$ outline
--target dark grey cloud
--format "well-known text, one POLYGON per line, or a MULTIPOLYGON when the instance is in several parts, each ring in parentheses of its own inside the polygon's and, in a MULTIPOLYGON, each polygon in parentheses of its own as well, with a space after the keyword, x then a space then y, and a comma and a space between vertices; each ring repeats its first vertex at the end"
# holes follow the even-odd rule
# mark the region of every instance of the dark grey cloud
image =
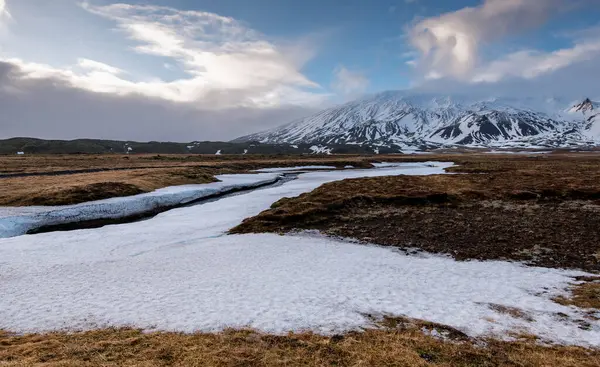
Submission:
POLYGON ((228 140, 246 134, 273 127, 315 112, 315 109, 291 106, 276 108, 235 108, 220 110, 210 110, 200 109, 192 103, 178 103, 162 99, 130 94, 125 96, 105 93, 97 93, 74 87, 61 79, 51 77, 40 79, 24 78, 17 65, 0 61, 0 138, 23 136, 58 139, 91 138, 136 140, 145 141, 152 140, 167 141, 228 140))

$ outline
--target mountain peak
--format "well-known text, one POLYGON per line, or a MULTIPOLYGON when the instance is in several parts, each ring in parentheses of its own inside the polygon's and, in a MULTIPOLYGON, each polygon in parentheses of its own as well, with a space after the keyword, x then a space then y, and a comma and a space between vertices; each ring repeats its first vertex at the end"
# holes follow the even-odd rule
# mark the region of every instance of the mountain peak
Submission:
POLYGON ((588 98, 587 97, 584 101, 574 106, 573 107, 571 111, 574 112, 582 112, 584 115, 590 112, 594 111, 595 107, 594 102, 593 102, 588 98))

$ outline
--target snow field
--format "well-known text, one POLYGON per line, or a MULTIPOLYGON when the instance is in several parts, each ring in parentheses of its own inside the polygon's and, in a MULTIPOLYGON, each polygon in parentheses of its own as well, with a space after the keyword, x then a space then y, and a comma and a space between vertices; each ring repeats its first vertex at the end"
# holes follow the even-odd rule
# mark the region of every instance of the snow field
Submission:
POLYGON ((221 330, 227 327, 251 327, 268 332, 283 333, 290 331, 313 330, 327 333, 344 331, 370 325, 364 314, 408 316, 449 325, 474 336, 494 334, 506 337, 508 331, 516 330, 533 333, 547 340, 565 344, 598 345, 600 341, 600 323, 595 321, 588 331, 558 315, 562 313, 573 319, 582 318, 581 311, 554 303, 550 298, 561 293, 579 272, 530 267, 508 262, 457 262, 447 257, 430 255, 406 255, 393 249, 359 244, 308 234, 282 236, 273 234, 227 235, 226 231, 248 217, 258 214, 280 198, 296 196, 328 182, 348 178, 371 176, 439 174, 451 164, 430 162, 424 164, 404 164, 369 170, 344 170, 306 173, 285 184, 200 205, 171 210, 146 221, 85 230, 0 239, 0 329, 18 332, 88 329, 109 326, 123 326, 188 332, 221 330), (532 322, 499 313, 489 307, 490 303, 521 309, 533 318, 532 322))

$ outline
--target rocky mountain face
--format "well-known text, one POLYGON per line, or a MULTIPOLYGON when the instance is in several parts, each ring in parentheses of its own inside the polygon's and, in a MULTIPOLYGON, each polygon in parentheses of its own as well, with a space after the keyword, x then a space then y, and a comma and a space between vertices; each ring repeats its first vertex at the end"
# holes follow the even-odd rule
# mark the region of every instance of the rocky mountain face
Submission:
POLYGON ((589 99, 586 99, 581 103, 574 105, 570 111, 572 114, 576 115, 580 114, 583 118, 583 127, 582 131, 585 137, 592 140, 600 140, 600 103, 594 102, 589 99))
POLYGON ((263 143, 318 144, 325 146, 332 144, 366 145, 399 149, 410 149, 452 146, 493 147, 561 147, 595 145, 600 143, 600 104, 589 99, 579 102, 553 98, 530 98, 522 99, 500 98, 476 98, 461 96, 412 95, 402 92, 386 92, 332 108, 272 130, 239 138, 234 141, 255 141, 263 143))

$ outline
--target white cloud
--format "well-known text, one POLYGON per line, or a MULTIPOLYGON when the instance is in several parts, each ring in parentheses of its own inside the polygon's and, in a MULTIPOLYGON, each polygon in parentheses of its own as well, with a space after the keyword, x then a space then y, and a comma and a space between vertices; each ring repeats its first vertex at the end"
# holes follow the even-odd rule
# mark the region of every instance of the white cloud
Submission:
POLYGON ((369 85, 369 80, 363 73, 356 71, 352 71, 343 66, 338 66, 334 71, 334 79, 331 86, 337 93, 347 99, 357 97, 365 92, 369 85))
MULTIPOLYGON (((0 36, 4 36, 5 34, 6 29, 6 25, 12 18, 11 14, 9 11, 8 6, 6 2, 6 0, 0 0, 0 36)), ((0 51, 2 51, 3 47, 1 43, 0 46, 0 51)))
POLYGON ((8 7, 6 3, 6 0, 0 0, 0 20, 2 20, 2 18, 10 18, 11 16, 8 7))
POLYGON ((426 74, 449 76, 460 78, 468 77, 470 73, 478 64, 480 47, 484 44, 498 40, 510 34, 522 31, 528 28, 536 27, 544 22, 554 13, 562 9, 567 0, 485 0, 480 6, 464 8, 454 12, 444 14, 419 21, 410 31, 410 40, 414 47, 421 53, 420 64, 426 74))
POLYGON ((577 63, 592 60, 595 58, 600 58, 600 38, 594 41, 586 41, 578 43, 571 48, 562 49, 551 52, 543 52, 532 50, 526 50, 510 54, 498 60, 493 61, 477 70, 471 78, 472 82, 497 82, 505 78, 518 77, 526 79, 530 79, 538 77, 544 74, 549 74, 577 63))
MULTIPOLYGON (((540 25, 546 21, 555 13, 572 9, 585 3, 585 1, 549 0, 485 0, 480 6, 463 8, 457 11, 421 20, 413 26, 409 33, 409 39, 419 54, 418 58, 408 61, 409 65, 419 71, 423 78, 430 81, 451 80, 474 84, 481 83, 498 83, 505 80, 511 80, 514 84, 517 79, 530 80, 555 73, 563 69, 572 70, 571 66, 590 61, 600 61, 600 27, 572 32, 568 35, 574 40, 571 47, 548 51, 525 49, 489 60, 484 59, 480 54, 481 47, 501 40, 505 37, 540 25)), ((557 84, 556 89, 561 89, 557 84)))
POLYGON ((296 47, 279 47, 261 35, 232 18, 224 17, 213 13, 193 11, 183 11, 168 7, 141 5, 117 4, 98 6, 86 2, 82 4, 83 9, 114 22, 119 30, 133 43, 132 48, 137 53, 168 58, 170 65, 177 65, 187 75, 171 82, 158 79, 139 81, 130 79, 126 70, 94 60, 79 59, 77 64, 67 68, 59 68, 16 59, 9 60, 20 67, 25 78, 56 78, 64 81, 71 86, 95 92, 122 95, 133 94, 185 103, 194 102, 201 108, 220 109, 242 107, 269 107, 290 104, 312 104, 322 102, 327 96, 318 85, 303 75, 298 60, 308 60, 315 53, 305 41, 296 47), (290 51, 295 58, 291 59, 284 51, 290 51))
MULTIPOLYGON (((213 13, 194 11, 182 11, 167 7, 120 4, 104 6, 94 6, 84 3, 84 8, 93 13, 115 21, 120 29, 132 40, 136 42, 135 50, 140 53, 166 57, 181 65, 190 78, 167 83, 160 83, 152 85, 143 85, 145 92, 163 96, 176 101, 200 101, 218 91, 233 91, 236 98, 231 101, 219 100, 225 107, 244 105, 253 105, 257 106, 276 105, 289 102, 310 102, 315 93, 304 90, 320 87, 304 76, 298 69, 302 66, 282 53, 280 49, 261 35, 232 18, 221 16, 213 13)), ((306 53, 313 52, 307 48, 306 53)))
POLYGON ((115 75, 123 73, 123 70, 114 67, 103 63, 83 58, 80 58, 77 65, 82 68, 93 72, 97 71, 98 72, 103 72, 115 75))

